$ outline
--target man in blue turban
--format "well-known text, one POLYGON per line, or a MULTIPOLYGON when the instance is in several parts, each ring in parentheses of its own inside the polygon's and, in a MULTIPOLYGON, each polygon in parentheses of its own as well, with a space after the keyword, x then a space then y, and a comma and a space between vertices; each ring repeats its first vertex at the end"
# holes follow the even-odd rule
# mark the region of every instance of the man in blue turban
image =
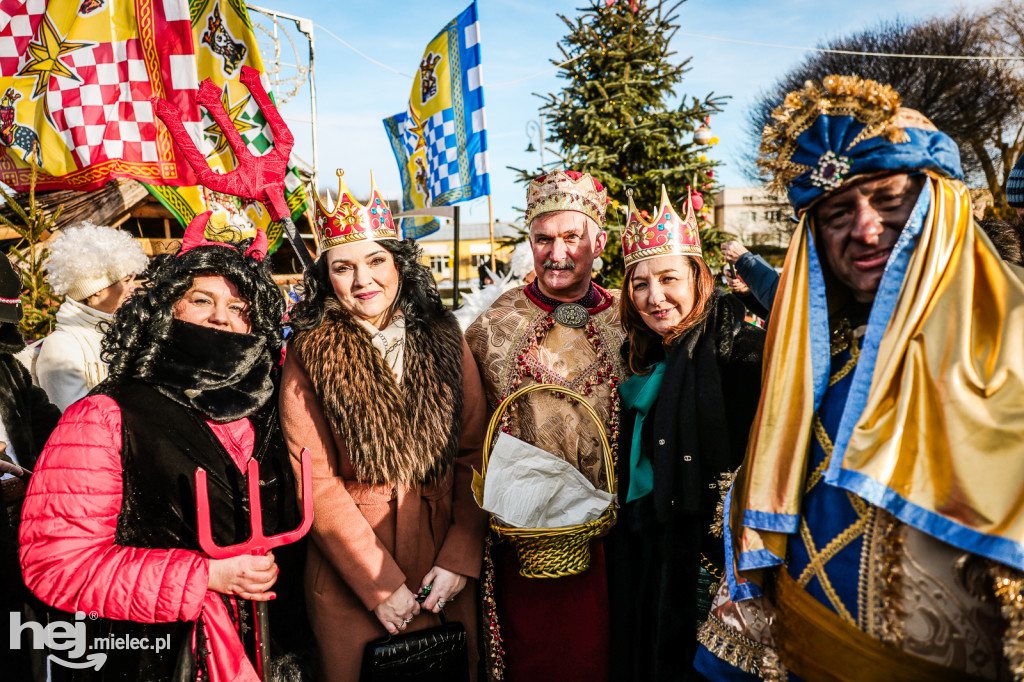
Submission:
POLYGON ((901 107, 898 93, 888 86, 853 76, 832 76, 787 95, 763 133, 760 162, 775 192, 785 190, 801 221, 790 247, 768 329, 761 399, 746 458, 724 503, 727 574, 699 638, 698 668, 711 679, 868 680, 980 680, 1024 677, 1024 646, 1018 640, 1024 620, 1024 456, 1024 288, 975 226, 955 143, 918 112, 901 107))

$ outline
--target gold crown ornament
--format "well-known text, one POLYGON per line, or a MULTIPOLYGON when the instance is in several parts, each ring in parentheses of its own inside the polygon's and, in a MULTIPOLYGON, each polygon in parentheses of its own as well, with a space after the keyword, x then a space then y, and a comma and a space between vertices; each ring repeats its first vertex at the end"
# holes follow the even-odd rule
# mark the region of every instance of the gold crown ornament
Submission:
POLYGON ((773 194, 787 192, 791 203, 799 214, 827 194, 836 191, 855 178, 877 173, 931 171, 947 178, 963 180, 959 150, 953 139, 940 131, 920 112, 901 106, 899 95, 891 86, 854 76, 831 75, 818 82, 807 81, 802 89, 789 93, 771 115, 771 119, 764 129, 757 162, 769 182, 768 191, 773 194))
POLYGON ((688 187, 686 215, 682 217, 670 204, 665 186, 662 184, 662 195, 660 208, 655 219, 649 222, 637 210, 633 201, 632 190, 627 190, 628 202, 627 226, 622 232, 622 250, 626 267, 647 259, 669 255, 688 255, 703 258, 697 222, 695 216, 692 200, 688 187))
POLYGON ((851 165, 845 156, 837 156, 865 139, 882 136, 891 143, 901 143, 910 140, 899 123, 900 95, 891 86, 855 76, 831 75, 819 82, 807 80, 802 89, 788 93, 780 106, 773 110, 770 122, 764 127, 757 163, 769 180, 769 192, 783 194, 790 183, 800 175, 814 168, 809 164, 802 164, 792 159, 800 147, 799 138, 822 116, 848 116, 863 124, 864 128, 839 151, 822 149, 821 152, 832 151, 831 165, 827 164, 824 172, 828 179, 841 176, 851 165), (833 168, 836 163, 847 166, 833 168))
POLYGON ((309 192, 313 199, 314 222, 313 231, 317 249, 317 257, 331 248, 360 241, 400 239, 390 211, 376 186, 371 171, 371 190, 368 202, 364 205, 354 198, 343 178, 344 171, 339 169, 337 173, 339 181, 339 194, 333 210, 328 210, 322 203, 314 185, 310 185, 309 192))
POLYGON ((566 171, 556 170, 532 180, 528 186, 526 220, 527 227, 538 216, 546 213, 562 211, 574 211, 582 213, 595 220, 599 228, 603 229, 607 204, 607 192, 603 185, 589 174, 576 171, 566 171))

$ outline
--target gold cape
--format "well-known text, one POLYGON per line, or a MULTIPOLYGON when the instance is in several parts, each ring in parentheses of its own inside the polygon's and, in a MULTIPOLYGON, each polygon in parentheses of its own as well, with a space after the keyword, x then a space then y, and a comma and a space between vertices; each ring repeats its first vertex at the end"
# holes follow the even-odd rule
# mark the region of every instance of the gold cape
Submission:
MULTIPOLYGON (((853 426, 844 450, 838 441, 824 479, 890 511, 906 523, 958 547, 1024 570, 1024 286, 975 227, 968 192, 962 183, 929 173, 923 192, 930 192, 930 204, 877 350, 860 414, 843 415, 853 426)), ((757 592, 743 591, 744 578, 761 585, 761 570, 785 559, 787 539, 799 517, 810 449, 812 418, 825 388, 815 374, 814 349, 828 366, 828 338, 812 340, 812 327, 820 337, 823 297, 814 289, 823 287, 814 254, 812 212, 806 212, 790 246, 771 317, 765 348, 761 402, 752 429, 745 462, 730 495, 728 527, 734 564, 730 584, 737 598, 757 592)))

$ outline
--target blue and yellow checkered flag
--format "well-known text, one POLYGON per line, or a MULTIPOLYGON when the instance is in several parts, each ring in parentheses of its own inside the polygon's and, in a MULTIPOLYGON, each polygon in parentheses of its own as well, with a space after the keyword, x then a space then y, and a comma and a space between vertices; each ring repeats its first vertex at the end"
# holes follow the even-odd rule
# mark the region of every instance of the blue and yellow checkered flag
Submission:
MULTIPOLYGON (((427 45, 415 77, 407 111, 383 120, 400 169, 403 187, 403 210, 449 205, 490 194, 485 115, 481 67, 479 25, 476 1, 447 24, 427 45)), ((439 224, 435 219, 403 219, 403 236, 417 238, 438 230, 439 224)))

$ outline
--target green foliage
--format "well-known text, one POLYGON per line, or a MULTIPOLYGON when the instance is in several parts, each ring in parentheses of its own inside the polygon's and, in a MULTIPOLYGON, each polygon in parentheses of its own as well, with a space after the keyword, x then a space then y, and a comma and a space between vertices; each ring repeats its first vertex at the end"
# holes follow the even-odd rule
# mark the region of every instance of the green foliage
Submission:
POLYGON ((529 238, 529 232, 526 228, 513 225, 515 232, 511 235, 497 240, 497 248, 513 250, 521 243, 527 241, 529 238))
MULTIPOLYGON (((675 90, 687 72, 689 59, 675 60, 669 45, 678 28, 676 11, 683 1, 640 0, 635 14, 626 0, 620 0, 607 8, 604 0, 593 0, 572 19, 559 15, 570 30, 558 45, 566 63, 559 75, 568 82, 560 92, 542 96, 546 103, 542 107, 550 142, 556 143, 564 168, 589 172, 607 188, 611 201, 607 216, 608 240, 600 279, 607 285, 618 286, 622 275, 620 232, 626 219, 626 188, 632 188, 637 209, 656 213, 660 202, 662 183, 666 186, 670 200, 678 210, 685 210, 688 185, 702 192, 711 215, 710 194, 716 190, 713 169, 720 164, 706 156, 710 148, 693 143, 692 134, 710 114, 720 111, 726 98, 709 93, 704 98, 677 96, 675 90)), ((713 267, 721 261, 717 245, 729 237, 714 229, 700 216, 701 235, 706 255, 713 267)), ((519 169, 521 182, 540 174, 519 169)))
POLYGON ((52 331, 60 301, 53 294, 41 266, 49 254, 44 243, 56 229, 61 209, 52 214, 39 208, 35 196, 35 176, 33 172, 28 201, 28 211, 20 205, 0 186, 0 196, 14 215, 14 221, 0 214, 0 223, 17 233, 21 240, 11 249, 8 256, 21 271, 23 278, 22 303, 24 314, 19 327, 27 340, 40 339, 52 331))

